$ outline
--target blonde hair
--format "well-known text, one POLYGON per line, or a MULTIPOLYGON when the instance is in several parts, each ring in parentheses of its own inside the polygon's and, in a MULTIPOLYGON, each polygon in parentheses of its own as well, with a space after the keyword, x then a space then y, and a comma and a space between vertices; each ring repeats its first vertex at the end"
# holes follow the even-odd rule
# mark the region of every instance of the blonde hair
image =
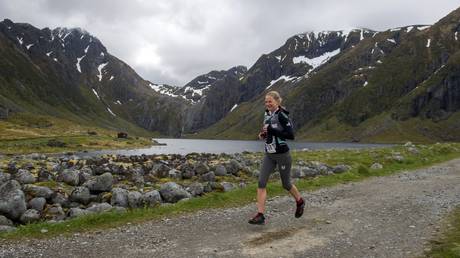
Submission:
POLYGON ((274 100, 278 102, 281 107, 282 99, 280 95, 279 92, 275 91, 271 91, 267 93, 266 92, 266 96, 271 96, 274 100))

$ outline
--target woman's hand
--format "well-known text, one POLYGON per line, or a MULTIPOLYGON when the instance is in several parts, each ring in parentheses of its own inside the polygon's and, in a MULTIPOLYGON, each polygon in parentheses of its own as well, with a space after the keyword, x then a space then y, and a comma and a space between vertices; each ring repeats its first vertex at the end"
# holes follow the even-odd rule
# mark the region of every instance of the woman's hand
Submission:
POLYGON ((258 136, 261 140, 266 138, 267 136, 267 131, 268 125, 264 125, 261 130, 261 131, 258 136))

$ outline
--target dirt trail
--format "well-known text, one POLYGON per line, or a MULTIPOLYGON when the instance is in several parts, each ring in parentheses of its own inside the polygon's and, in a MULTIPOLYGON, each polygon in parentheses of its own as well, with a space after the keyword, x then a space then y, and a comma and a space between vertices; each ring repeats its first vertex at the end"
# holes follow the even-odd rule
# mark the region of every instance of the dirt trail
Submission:
POLYGON ((306 212, 301 219, 294 218, 294 201, 288 197, 274 198, 267 203, 268 211, 268 224, 263 226, 248 225, 247 220, 255 211, 255 204, 238 208, 204 211, 189 215, 136 225, 130 225, 101 232, 86 234, 76 234, 67 238, 57 238, 45 240, 30 240, 19 243, 9 243, 1 240, 0 257, 177 257, 412 257, 422 254, 428 242, 439 230, 442 219, 454 207, 460 204, 460 159, 428 168, 387 177, 373 178, 362 182, 345 184, 309 193, 303 193, 307 203, 306 212))

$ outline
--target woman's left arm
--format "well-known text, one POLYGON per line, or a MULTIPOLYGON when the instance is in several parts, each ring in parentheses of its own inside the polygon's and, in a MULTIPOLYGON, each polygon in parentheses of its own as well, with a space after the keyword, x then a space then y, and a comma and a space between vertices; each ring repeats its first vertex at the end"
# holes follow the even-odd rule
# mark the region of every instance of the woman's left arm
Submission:
POLYGON ((287 139, 294 140, 294 134, 292 124, 289 118, 285 113, 281 112, 279 113, 278 119, 282 127, 283 128, 278 129, 272 128, 270 124, 267 129, 267 131, 271 134, 275 136, 280 137, 287 139))

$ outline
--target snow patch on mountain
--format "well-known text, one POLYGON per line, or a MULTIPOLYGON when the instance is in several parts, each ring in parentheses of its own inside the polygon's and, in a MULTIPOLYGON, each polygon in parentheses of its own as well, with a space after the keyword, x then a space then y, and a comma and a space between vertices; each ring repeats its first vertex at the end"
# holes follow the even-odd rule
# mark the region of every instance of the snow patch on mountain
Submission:
POLYGON ((291 81, 295 79, 297 79, 297 77, 291 77, 289 76, 284 75, 280 76, 280 77, 276 79, 271 81, 270 84, 265 88, 267 89, 271 88, 273 85, 277 83, 277 82, 282 80, 286 82, 291 81))
POLYGON ((431 44, 431 39, 428 39, 427 42, 426 47, 429 48, 431 44))
POLYGON ((103 76, 102 75, 102 69, 109 63, 107 62, 102 64, 101 63, 98 67, 98 70, 99 74, 97 76, 99 80, 100 81, 101 81, 103 76))
POLYGON ((82 57, 78 58, 77 59, 77 63, 76 64, 77 70, 81 73, 80 61, 87 55, 83 55, 82 57))
POLYGON ((108 112, 113 116, 116 116, 116 113, 115 115, 109 107, 107 107, 108 112))
POLYGON ((100 98, 96 90, 93 88, 92 90, 93 92, 100 101, 100 98))
POLYGON ((336 50, 322 54, 323 55, 313 58, 309 58, 305 56, 302 56, 294 57, 292 61, 293 61, 294 64, 301 63, 306 63, 313 67, 311 68, 314 69, 319 66, 323 64, 329 60, 331 58, 336 55, 340 53, 340 49, 336 49, 336 50))

